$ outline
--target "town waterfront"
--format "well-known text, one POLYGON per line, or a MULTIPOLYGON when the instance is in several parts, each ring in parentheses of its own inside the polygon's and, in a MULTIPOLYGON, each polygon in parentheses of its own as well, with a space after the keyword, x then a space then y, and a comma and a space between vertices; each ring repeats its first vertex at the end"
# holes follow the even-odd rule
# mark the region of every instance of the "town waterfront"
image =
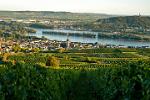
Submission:
POLYGON ((41 37, 43 36, 51 40, 66 41, 66 40, 68 37, 70 41, 73 42, 89 43, 94 43, 98 42, 99 44, 106 45, 116 45, 131 46, 137 47, 148 46, 150 47, 150 42, 137 41, 129 40, 116 39, 100 38, 97 37, 98 32, 82 31, 65 30, 47 29, 35 29, 36 31, 36 33, 29 33, 29 36, 34 36, 41 37), (97 36, 93 38, 94 37, 87 37, 80 35, 82 36, 72 35, 67 35, 67 33, 72 33, 76 34, 76 33, 80 34, 78 33, 83 34, 84 32, 84 34, 88 33, 86 34, 94 34, 97 36), (43 33, 44 31, 51 32, 53 32, 53 34, 47 34, 49 33, 45 34, 43 33), (59 32, 66 33, 65 35, 63 34, 55 34, 55 32, 59 32))

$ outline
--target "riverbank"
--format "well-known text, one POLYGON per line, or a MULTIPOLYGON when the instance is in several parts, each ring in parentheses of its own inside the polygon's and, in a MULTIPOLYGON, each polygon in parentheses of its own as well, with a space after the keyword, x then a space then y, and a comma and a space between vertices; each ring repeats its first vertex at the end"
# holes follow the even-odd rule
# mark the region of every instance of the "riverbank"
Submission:
POLYGON ((69 40, 73 42, 90 43, 96 43, 96 42, 104 45, 108 44, 115 45, 134 46, 150 46, 150 41, 144 41, 143 39, 137 40, 139 39, 132 39, 134 38, 129 36, 131 35, 127 35, 122 37, 120 36, 122 38, 117 37, 117 36, 115 33, 114 36, 110 35, 111 34, 103 33, 105 34, 101 33, 88 31, 81 31, 65 30, 48 29, 36 29, 37 32, 33 34, 34 33, 30 33, 29 36, 36 36, 40 38, 43 36, 51 40, 66 41, 67 38, 69 38, 69 40), (85 34, 87 35, 84 35, 85 34))

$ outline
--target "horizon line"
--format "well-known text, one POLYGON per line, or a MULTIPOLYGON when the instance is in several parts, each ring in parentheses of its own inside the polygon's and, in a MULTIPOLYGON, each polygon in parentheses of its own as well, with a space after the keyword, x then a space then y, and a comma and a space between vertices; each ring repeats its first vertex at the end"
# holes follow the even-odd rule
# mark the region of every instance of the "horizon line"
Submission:
POLYGON ((123 16, 138 16, 140 14, 142 16, 150 16, 149 14, 142 14, 139 12, 136 14, 116 14, 110 13, 112 14, 108 13, 105 13, 101 12, 103 13, 98 12, 100 13, 96 12, 80 12, 66 11, 58 11, 44 10, 0 10, 0 11, 7 12, 7 11, 10 12, 57 12, 55 13, 59 12, 57 13, 61 12, 68 13, 73 13, 86 14, 97 14, 110 15, 123 16))

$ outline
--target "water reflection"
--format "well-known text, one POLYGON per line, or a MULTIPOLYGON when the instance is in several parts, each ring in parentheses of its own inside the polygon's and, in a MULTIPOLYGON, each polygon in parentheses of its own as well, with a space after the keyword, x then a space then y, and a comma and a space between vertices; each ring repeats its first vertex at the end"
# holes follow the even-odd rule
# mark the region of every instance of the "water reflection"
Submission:
MULTIPOLYGON (((77 42, 88 43, 93 43, 97 42, 101 44, 106 44, 117 45, 132 46, 150 46, 150 42, 146 42, 132 41, 123 40, 115 39, 109 39, 101 38, 97 38, 97 35, 96 38, 88 37, 81 36, 71 35, 70 37, 69 35, 69 39, 73 42, 77 42)), ((45 31, 58 32, 73 33, 86 33, 97 34, 97 32, 81 31, 64 30, 59 30, 43 29, 35 29, 38 31, 35 33, 30 33, 29 36, 34 36, 41 37, 43 36, 51 40, 53 40, 66 41, 67 37, 67 33, 66 35, 62 34, 44 34, 41 32, 45 31)))

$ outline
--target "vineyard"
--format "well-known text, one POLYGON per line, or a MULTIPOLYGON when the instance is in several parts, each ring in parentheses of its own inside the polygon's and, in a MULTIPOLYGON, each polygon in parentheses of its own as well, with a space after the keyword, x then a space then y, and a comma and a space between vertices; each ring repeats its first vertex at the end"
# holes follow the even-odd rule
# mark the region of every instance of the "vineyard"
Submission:
POLYGON ((99 49, 73 50, 67 50, 61 53, 57 52, 49 53, 27 53, 5 54, 1 55, 0 72, 0 100, 149 100, 150 98, 150 58, 150 54, 149 49, 120 49, 104 48, 99 49), (47 63, 49 61, 49 57, 55 57, 52 59, 58 60, 59 67, 52 66, 48 66, 47 63))
POLYGON ((39 63, 45 66, 47 59, 48 56, 54 56, 58 58, 60 62, 60 68, 69 68, 74 69, 90 68, 92 69, 104 67, 117 67, 118 65, 122 65, 126 64, 130 62, 137 62, 141 60, 145 60, 150 58, 143 53, 143 56, 142 53, 141 54, 140 50, 132 49, 114 49, 106 48, 102 48, 100 49, 93 49, 75 50, 69 50, 65 52, 61 53, 55 52, 57 53, 43 53, 27 54, 19 53, 21 54, 12 55, 8 57, 9 62, 10 61, 13 61, 22 62, 30 64, 39 64, 39 63))

